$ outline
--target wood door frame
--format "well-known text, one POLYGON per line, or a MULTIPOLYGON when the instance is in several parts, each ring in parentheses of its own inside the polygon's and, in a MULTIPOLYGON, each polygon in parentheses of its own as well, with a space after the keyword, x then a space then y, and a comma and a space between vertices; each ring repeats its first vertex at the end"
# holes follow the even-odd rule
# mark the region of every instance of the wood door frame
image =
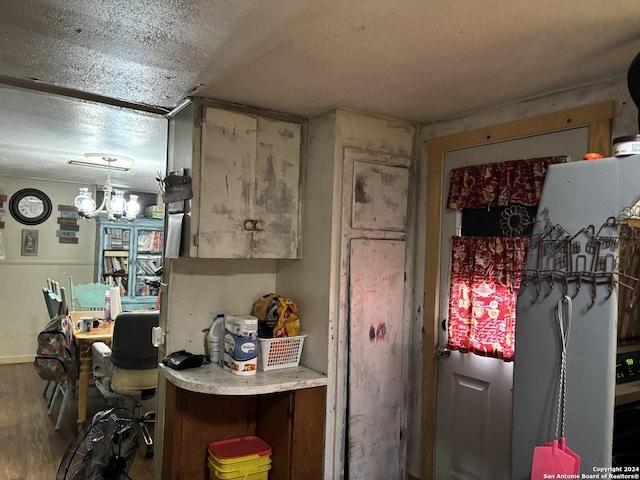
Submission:
POLYGON ((421 480, 433 479, 435 443, 437 376, 436 350, 438 339, 439 317, 440 249, 443 178, 444 159, 446 152, 466 148, 588 126, 589 151, 602 153, 605 157, 610 155, 611 147, 611 121, 614 116, 614 103, 612 99, 594 104, 574 108, 436 138, 425 141, 428 156, 427 183, 427 217, 426 222, 424 287, 425 291, 423 323, 423 347, 421 413, 421 480))

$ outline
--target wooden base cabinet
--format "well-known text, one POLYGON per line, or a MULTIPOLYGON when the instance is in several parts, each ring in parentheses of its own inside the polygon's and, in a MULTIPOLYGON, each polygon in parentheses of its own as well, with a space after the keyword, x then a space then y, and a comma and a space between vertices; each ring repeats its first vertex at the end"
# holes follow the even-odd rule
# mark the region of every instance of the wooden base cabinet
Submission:
POLYGON ((323 473, 324 423, 326 396, 326 386, 257 395, 215 395, 185 390, 166 380, 166 390, 162 474, 162 480, 208 480, 210 476, 206 461, 208 445, 214 441, 248 435, 257 435, 272 447, 272 461, 269 480, 321 480, 323 473))
POLYGON ((274 480, 285 479, 302 479, 309 480, 322 478, 324 439, 324 424, 326 393, 326 387, 318 387, 264 395, 259 396, 257 410, 257 435, 268 443, 277 454, 272 454, 272 466, 269 477, 274 480))

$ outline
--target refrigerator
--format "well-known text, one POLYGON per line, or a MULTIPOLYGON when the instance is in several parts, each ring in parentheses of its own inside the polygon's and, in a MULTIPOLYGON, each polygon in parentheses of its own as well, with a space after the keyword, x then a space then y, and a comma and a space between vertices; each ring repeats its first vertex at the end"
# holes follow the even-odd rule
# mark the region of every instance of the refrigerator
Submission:
MULTIPOLYGON (((555 438, 561 356, 561 346, 557 316, 558 302, 569 296, 572 308, 571 321, 566 350, 566 391, 564 433, 568 447, 581 457, 581 474, 594 474, 598 468, 611 467, 615 383, 617 296, 618 285, 612 272, 616 270, 616 222, 630 214, 630 208, 640 199, 640 154, 550 165, 546 175, 527 260, 525 276, 518 296, 513 383, 512 480, 530 479, 534 448, 555 438)), ((566 323, 567 311, 565 306, 563 317, 566 323)), ((628 285, 632 280, 619 278, 628 285)))

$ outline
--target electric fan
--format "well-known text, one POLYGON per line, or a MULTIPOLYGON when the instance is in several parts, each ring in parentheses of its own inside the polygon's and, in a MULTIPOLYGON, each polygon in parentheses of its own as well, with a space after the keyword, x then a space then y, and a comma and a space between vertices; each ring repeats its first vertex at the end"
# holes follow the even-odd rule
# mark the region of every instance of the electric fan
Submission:
POLYGON ((100 412, 95 415, 91 425, 84 433, 80 433, 67 449, 57 471, 56 480, 87 480, 110 479, 115 480, 130 479, 127 473, 132 463, 139 444, 138 440, 140 429, 135 417, 130 411, 124 408, 119 407, 100 412))

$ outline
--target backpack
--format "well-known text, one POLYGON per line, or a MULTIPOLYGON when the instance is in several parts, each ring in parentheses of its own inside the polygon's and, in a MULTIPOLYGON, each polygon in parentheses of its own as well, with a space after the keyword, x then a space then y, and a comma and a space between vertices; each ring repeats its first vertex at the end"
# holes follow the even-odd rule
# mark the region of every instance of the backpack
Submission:
POLYGON ((34 363, 34 367, 39 376, 44 380, 57 381, 62 381, 68 379, 76 379, 78 372, 78 361, 75 342, 73 338, 73 332, 70 318, 65 315, 57 315, 51 319, 44 329, 39 333, 37 341, 37 348, 34 363))

